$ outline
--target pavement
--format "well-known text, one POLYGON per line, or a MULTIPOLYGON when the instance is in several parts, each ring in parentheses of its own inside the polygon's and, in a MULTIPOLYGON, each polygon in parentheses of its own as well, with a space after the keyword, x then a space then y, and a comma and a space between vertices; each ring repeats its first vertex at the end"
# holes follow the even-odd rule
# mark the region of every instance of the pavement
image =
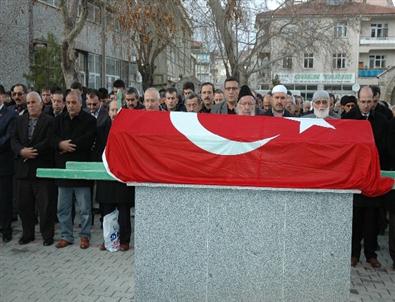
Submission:
MULTIPOLYGON (((78 226, 74 226, 74 235, 75 241, 73 245, 58 250, 54 245, 48 247, 42 246, 42 239, 36 227, 35 241, 26 245, 19 245, 18 240, 21 236, 22 229, 19 222, 14 223, 14 232, 13 240, 5 245, 1 240, 0 247, 0 302, 89 302, 93 301, 104 302, 127 302, 134 301, 134 274, 133 269, 134 251, 116 252, 100 251, 98 247, 102 242, 102 232, 99 221, 99 216, 96 215, 94 225, 92 229, 91 247, 85 250, 79 248, 78 226)), ((57 225, 55 239, 60 239, 59 228, 57 225)))
MULTIPOLYGON (((98 247, 102 240, 102 231, 100 227, 98 216, 96 214, 95 223, 92 229, 91 247, 85 250, 80 249, 77 241, 71 246, 61 249, 56 249, 54 245, 47 247, 43 246, 40 234, 36 231, 36 241, 21 247, 17 242, 21 234, 21 226, 19 222, 14 223, 14 238, 9 244, 0 243, 0 302, 44 302, 48 301, 65 302, 129 302, 134 301, 134 251, 120 252, 111 253, 106 251, 100 251, 98 247)), ((363 260, 356 268, 352 268, 351 277, 350 302, 364 302, 369 301, 380 302, 395 301, 395 272, 392 268, 392 261, 388 253, 388 235, 379 236, 379 244, 381 248, 378 252, 378 259, 384 266, 379 269, 374 269, 363 260)), ((59 230, 57 226, 55 239, 59 238, 59 230)), ((75 238, 78 238, 78 227, 75 227, 75 238)))

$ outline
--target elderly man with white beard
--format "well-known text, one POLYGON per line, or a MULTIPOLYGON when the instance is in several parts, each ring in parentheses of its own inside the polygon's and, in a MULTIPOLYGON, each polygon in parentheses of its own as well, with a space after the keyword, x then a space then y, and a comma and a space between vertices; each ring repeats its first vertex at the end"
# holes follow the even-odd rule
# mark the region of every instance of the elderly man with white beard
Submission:
POLYGON ((314 93, 312 100, 313 113, 309 114, 303 116, 303 118, 336 118, 336 116, 332 116, 330 113, 330 97, 328 92, 321 90, 319 90, 314 93))
POLYGON ((263 111, 256 106, 256 101, 250 89, 247 85, 243 85, 240 90, 236 107, 236 114, 239 115, 253 116, 258 115, 262 115, 263 111))

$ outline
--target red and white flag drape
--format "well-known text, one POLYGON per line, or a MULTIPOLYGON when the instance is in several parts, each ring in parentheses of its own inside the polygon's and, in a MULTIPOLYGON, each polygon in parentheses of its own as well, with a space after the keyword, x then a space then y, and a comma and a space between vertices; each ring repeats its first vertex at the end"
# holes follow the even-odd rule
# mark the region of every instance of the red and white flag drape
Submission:
POLYGON ((124 182, 138 182, 184 184, 242 186, 286 188, 331 189, 358 189, 368 196, 379 196, 391 190, 394 183, 393 179, 381 177, 378 154, 369 122, 361 121, 327 119, 255 117, 177 112, 151 112, 131 110, 122 110, 113 122, 103 158, 110 174, 124 182))

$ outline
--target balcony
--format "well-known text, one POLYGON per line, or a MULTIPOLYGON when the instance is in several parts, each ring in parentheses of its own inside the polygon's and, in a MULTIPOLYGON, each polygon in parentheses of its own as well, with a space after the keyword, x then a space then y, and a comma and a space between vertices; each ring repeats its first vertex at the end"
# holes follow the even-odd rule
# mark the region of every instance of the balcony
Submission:
POLYGON ((360 39, 360 45, 384 45, 395 44, 395 36, 385 37, 375 37, 365 36, 361 36, 360 39))
POLYGON ((359 69, 358 73, 358 77, 361 78, 371 77, 375 77, 382 73, 386 69, 359 69))

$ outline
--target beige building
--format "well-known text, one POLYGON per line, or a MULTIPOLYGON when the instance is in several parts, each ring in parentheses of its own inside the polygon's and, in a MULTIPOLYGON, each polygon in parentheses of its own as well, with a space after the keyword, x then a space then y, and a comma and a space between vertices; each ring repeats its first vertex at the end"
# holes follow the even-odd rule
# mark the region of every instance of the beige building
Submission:
MULTIPOLYGON (((261 56, 274 63, 268 65, 262 64, 262 68, 254 77, 256 88, 266 90, 270 88, 273 79, 278 79, 290 89, 301 93, 305 98, 310 99, 316 89, 324 89, 339 96, 352 93, 353 84, 366 85, 380 85, 385 95, 385 100, 395 103, 393 92, 395 84, 395 71, 387 71, 391 66, 395 66, 395 8, 388 1, 374 1, 383 5, 374 5, 356 1, 327 0, 304 2, 293 7, 291 12, 289 8, 281 9, 274 13, 275 22, 282 22, 289 19, 291 15, 307 20, 315 20, 330 25, 325 33, 333 40, 329 43, 332 47, 327 45, 299 52, 276 60, 276 55, 282 55, 280 51, 282 42, 275 38, 271 42, 269 47, 261 52, 261 56), (386 80, 379 78, 384 72, 386 80)), ((258 18, 267 16, 266 12, 256 17, 258 18)))

